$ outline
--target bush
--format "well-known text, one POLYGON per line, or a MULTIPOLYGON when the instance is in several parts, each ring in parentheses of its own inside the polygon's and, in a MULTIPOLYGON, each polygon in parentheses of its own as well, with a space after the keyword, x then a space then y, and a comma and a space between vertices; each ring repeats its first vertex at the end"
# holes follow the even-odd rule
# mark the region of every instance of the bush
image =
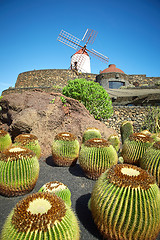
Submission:
POLYGON ((112 103, 108 94, 104 88, 97 83, 92 81, 88 81, 85 79, 76 79, 74 80, 70 80, 68 81, 68 85, 64 87, 62 91, 65 96, 73 98, 80 101, 87 109, 90 113, 94 115, 95 119, 107 119, 113 114, 113 110, 112 103))

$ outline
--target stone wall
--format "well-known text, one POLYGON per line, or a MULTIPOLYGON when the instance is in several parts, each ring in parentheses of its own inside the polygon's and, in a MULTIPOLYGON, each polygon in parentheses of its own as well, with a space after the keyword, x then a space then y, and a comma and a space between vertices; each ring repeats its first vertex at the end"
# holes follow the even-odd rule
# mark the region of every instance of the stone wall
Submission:
POLYGON ((67 85, 68 80, 72 80, 76 78, 85 78, 89 80, 93 80, 94 81, 96 77, 96 74, 78 73, 74 72, 76 71, 65 69, 48 69, 43 70, 37 70, 25 72, 19 74, 15 85, 15 88, 30 87, 49 87, 55 85, 62 88, 67 85))
POLYGON ((130 84, 133 84, 138 83, 138 86, 142 86, 148 84, 146 85, 151 86, 155 85, 156 82, 160 81, 160 77, 146 77, 146 75, 128 75, 128 80, 130 84))
POLYGON ((141 128, 141 126, 143 122, 145 117, 148 113, 148 107, 136 106, 113 106, 114 112, 113 116, 107 120, 106 119, 105 123, 108 127, 112 127, 116 130, 120 137, 120 127, 122 122, 126 120, 131 121, 133 124, 134 130, 135 132, 139 132, 141 128))

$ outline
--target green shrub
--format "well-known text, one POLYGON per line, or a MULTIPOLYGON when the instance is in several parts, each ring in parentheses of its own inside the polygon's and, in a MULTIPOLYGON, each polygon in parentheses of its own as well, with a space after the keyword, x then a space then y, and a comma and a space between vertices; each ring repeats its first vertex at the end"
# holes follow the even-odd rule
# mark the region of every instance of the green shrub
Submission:
POLYGON ((68 85, 64 87, 62 91, 65 96, 73 98, 81 102, 87 109, 90 113, 94 115, 95 119, 107 119, 113 114, 113 110, 112 103, 108 94, 104 88, 97 83, 92 81, 88 81, 85 79, 76 79, 74 80, 70 80, 68 81, 68 85))

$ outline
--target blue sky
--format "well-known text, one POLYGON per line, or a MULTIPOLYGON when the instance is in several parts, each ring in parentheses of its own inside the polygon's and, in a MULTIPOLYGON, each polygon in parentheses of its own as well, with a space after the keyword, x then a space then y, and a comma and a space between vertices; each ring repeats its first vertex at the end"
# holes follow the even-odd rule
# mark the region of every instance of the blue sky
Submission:
POLYGON ((109 64, 115 64, 127 74, 144 74, 155 77, 160 75, 160 0, 91 0, 71 1, 61 0, 57 1, 53 0, 0 0, 0 92, 11 86, 14 87, 19 73, 36 69, 67 69, 70 65, 70 57, 76 51, 57 41, 58 35, 62 29, 81 39, 87 28, 96 30, 98 34, 93 44, 87 48, 92 48, 109 57, 109 62, 107 65, 91 56, 91 72, 98 74, 100 70, 107 68, 109 64))

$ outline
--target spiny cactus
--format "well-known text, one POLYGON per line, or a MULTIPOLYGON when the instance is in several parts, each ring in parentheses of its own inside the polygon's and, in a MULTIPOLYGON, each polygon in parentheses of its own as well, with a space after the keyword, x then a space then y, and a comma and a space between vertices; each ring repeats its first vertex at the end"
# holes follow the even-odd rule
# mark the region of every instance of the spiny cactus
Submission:
POLYGON ((18 239, 25 240, 31 239, 42 240, 51 240, 55 239, 60 240, 79 240, 80 238, 78 221, 74 213, 70 207, 60 198, 54 194, 46 193, 37 193, 30 195, 25 198, 19 202, 9 215, 3 227, 1 237, 2 240, 20 240, 18 239))
POLYGON ((160 142, 156 142, 151 148, 148 148, 143 156, 140 160, 140 167, 148 171, 155 177, 158 184, 160 187, 160 142))
POLYGON ((118 162, 118 157, 117 153, 115 149, 107 140, 100 138, 93 138, 95 139, 90 139, 84 142, 81 146, 79 157, 79 163, 84 172, 87 177, 93 179, 97 179, 101 174, 103 172, 110 167, 118 162))
POLYGON ((37 181, 39 174, 39 164, 38 160, 36 156, 31 150, 21 147, 12 146, 6 150, 1 153, 0 158, 0 194, 7 196, 15 196, 25 194, 31 191, 34 187, 37 181))
POLYGON ((94 138, 101 138, 101 134, 99 129, 97 128, 87 128, 84 132, 82 137, 82 141, 83 143, 88 140, 94 138))
POLYGON ((131 122, 126 120, 126 121, 123 122, 120 127, 120 129, 122 144, 123 144, 126 139, 133 133, 133 126, 131 122))
POLYGON ((91 211, 94 221, 98 228, 101 233, 105 239, 124 240, 155 240, 160 230, 160 192, 155 180, 148 172, 136 166, 131 165, 127 164, 117 164, 112 167, 103 173, 99 178, 95 184, 92 191, 91 198, 89 202, 89 207, 91 211))
POLYGON ((148 147, 151 147, 153 144, 153 139, 149 136, 146 135, 142 133, 132 133, 134 134, 130 135, 128 139, 126 139, 122 147, 122 152, 121 154, 123 158, 125 163, 136 164, 134 165, 139 165, 139 161, 143 156, 148 147))
POLYGON ((62 198, 62 200, 64 200, 66 204, 69 204, 67 205, 71 206, 71 193, 67 186, 66 185, 62 183, 57 181, 52 181, 54 182, 49 182, 45 184, 40 188, 39 192, 43 192, 54 193, 58 196, 62 198))
POLYGON ((19 146, 19 145, 27 148, 33 151, 36 155, 38 159, 40 158, 41 154, 41 149, 39 144, 38 139, 35 135, 31 134, 21 134, 17 136, 14 141, 14 145, 19 146))
POLYGON ((119 137, 115 134, 113 134, 109 136, 108 140, 111 144, 116 150, 118 152, 120 148, 120 141, 119 137))
POLYGON ((12 143, 11 137, 8 132, 4 131, 5 130, 0 130, 0 152, 10 147, 12 143))
POLYGON ((56 135, 52 144, 52 155, 54 163, 59 166, 70 166, 76 163, 77 160, 79 155, 79 143, 75 135, 72 134, 68 132, 63 132, 56 135))

